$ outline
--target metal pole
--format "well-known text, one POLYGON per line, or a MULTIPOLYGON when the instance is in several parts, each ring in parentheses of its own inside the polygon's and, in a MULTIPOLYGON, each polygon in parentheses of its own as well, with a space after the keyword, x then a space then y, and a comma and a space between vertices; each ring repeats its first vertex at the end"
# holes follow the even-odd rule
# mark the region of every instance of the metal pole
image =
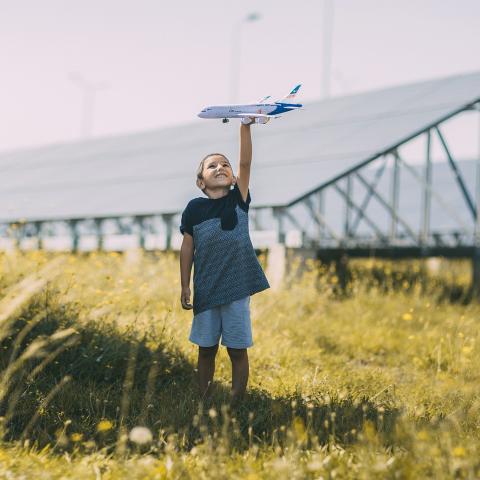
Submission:
POLYGON ((426 159, 424 176, 424 180, 422 212, 422 228, 420 240, 421 244, 427 244, 430 231, 431 194, 432 174, 431 149, 431 134, 430 130, 426 134, 426 159))
POLYGON ((95 219, 94 219, 97 236, 97 250, 99 251, 103 250, 103 243, 104 245, 103 238, 103 219, 101 218, 97 218, 95 219))
POLYGON ((172 227, 173 219, 173 215, 171 214, 162 214, 162 218, 164 222, 165 226, 166 236, 166 241, 165 246, 166 250, 171 250, 172 239, 173 225, 172 227))
POLYGON ((323 5, 323 55, 321 95, 321 98, 328 98, 330 94, 331 62, 332 54, 333 25, 334 7, 333 0, 324 0, 323 5))
MULTIPOLYGON (((325 190, 321 189, 318 193, 318 212, 320 216, 320 218, 324 219, 325 217, 325 190)), ((325 227, 323 223, 319 222, 318 225, 318 234, 319 244, 325 233, 325 227)))
POLYGON ((474 201, 471 197, 463 179, 461 173, 456 164, 452 156, 445 140, 438 126, 436 126, 435 129, 445 151, 446 152, 448 161, 454 173, 456 179, 463 194, 465 200, 471 212, 474 219, 476 219, 477 211, 474 205, 474 201))
POLYGON ((392 211, 390 233, 390 241, 393 242, 396 236, 397 232, 397 214, 398 210, 399 190, 399 164, 398 160, 397 155, 393 155, 394 162, 392 172, 391 197, 391 201, 392 211))
POLYGON ((108 87, 109 85, 105 83, 94 83, 88 82, 79 72, 72 72, 69 76, 70 80, 81 88, 83 95, 83 107, 81 127, 81 138, 86 138, 90 137, 93 131, 94 112, 95 100, 97 92, 108 87))
POLYGON ((235 23, 232 29, 232 39, 231 62, 231 74, 230 97, 230 102, 234 105, 238 100, 239 81, 241 60, 241 41, 242 27, 244 22, 252 22, 261 18, 259 14, 255 13, 251 13, 240 21, 235 23))
POLYGON ((42 230, 43 222, 39 221, 34 221, 35 234, 37 238, 37 247, 38 251, 43 249, 43 243, 42 230))
POLYGON ((347 175, 346 180, 345 211, 344 234, 345 238, 350 238, 351 210, 352 186, 352 175, 347 175))
POLYGON ((139 248, 144 249, 145 247, 145 230, 144 221, 145 221, 144 217, 140 216, 136 216, 135 219, 135 223, 137 224, 138 232, 138 244, 139 248))
POLYGON ((272 207, 273 209, 273 213, 276 218, 277 222, 277 242, 283 244, 285 243, 285 237, 284 224, 284 220, 283 207, 272 207))
POLYGON ((231 61, 231 73, 230 96, 230 103, 235 104, 237 100, 238 90, 238 81, 240 58, 240 54, 241 42, 240 38, 241 34, 241 28, 242 22, 238 22, 233 26, 232 31, 232 38, 231 61))
POLYGON ((68 221, 68 225, 69 225, 72 237, 72 252, 77 254, 79 245, 78 224, 78 220, 73 219, 68 221))
POLYGON ((252 220, 254 229, 258 231, 258 230, 262 230, 261 221, 261 213, 259 208, 255 208, 257 209, 252 209, 252 211, 253 215, 251 215, 248 217, 252 220))

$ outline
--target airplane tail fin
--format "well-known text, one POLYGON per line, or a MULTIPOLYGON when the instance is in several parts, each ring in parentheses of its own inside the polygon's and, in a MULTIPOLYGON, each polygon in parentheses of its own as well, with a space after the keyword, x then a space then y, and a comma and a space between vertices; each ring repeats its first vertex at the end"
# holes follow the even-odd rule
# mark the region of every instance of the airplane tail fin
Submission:
POLYGON ((283 102, 285 101, 290 102, 295 99, 297 93, 301 86, 301 84, 300 84, 296 86, 295 86, 288 95, 282 98, 281 101, 283 102))

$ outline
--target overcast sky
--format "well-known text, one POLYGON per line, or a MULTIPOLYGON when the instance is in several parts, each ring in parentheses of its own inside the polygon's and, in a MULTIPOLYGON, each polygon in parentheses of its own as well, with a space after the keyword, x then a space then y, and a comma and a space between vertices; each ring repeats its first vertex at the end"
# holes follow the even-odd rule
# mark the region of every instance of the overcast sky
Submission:
MULTIPOLYGON (((322 91, 323 0, 298 0, 294 2, 279 0, 190 0, 165 1, 157 0, 0 0, 0 151, 79 139, 81 133, 82 89, 69 78, 70 72, 78 72, 90 82, 103 85, 96 95, 93 130, 95 136, 126 133, 188 122, 202 121, 195 116, 205 105, 229 102, 231 80, 232 34, 235 25, 253 11, 261 14, 259 21, 242 23, 239 85, 239 101, 254 101, 265 95, 282 96, 296 83, 303 83, 300 99, 304 102, 318 100, 322 91)), ((480 70, 480 0, 334 0, 332 56, 331 95, 341 95, 409 82, 480 70)))

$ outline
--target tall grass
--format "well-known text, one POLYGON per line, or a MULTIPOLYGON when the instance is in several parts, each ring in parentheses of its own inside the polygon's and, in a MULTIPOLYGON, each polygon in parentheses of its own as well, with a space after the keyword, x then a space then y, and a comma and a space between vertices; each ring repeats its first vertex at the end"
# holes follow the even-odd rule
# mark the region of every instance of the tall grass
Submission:
POLYGON ((219 351, 212 398, 203 398, 197 393, 196 374, 197 347, 188 341, 192 313, 181 309, 178 260, 174 254, 141 254, 135 256, 103 253, 63 256, 59 267, 49 268, 61 256, 42 252, 0 254, 0 312, 9 312, 0 330, 0 412, 1 418, 0 475, 15 478, 27 472, 36 478, 122 478, 476 478, 480 476, 478 418, 480 408, 478 330, 480 306, 468 297, 469 265, 442 262, 434 275, 424 262, 353 261, 343 279, 335 268, 308 261, 301 271, 293 267, 283 289, 255 294, 251 302, 254 345, 249 351, 250 377, 245 401, 233 411, 228 406, 232 366, 223 347, 219 351), (43 272, 52 272, 39 290, 18 290, 18 285, 32 285, 43 272), (23 291, 22 301, 9 308, 23 291))

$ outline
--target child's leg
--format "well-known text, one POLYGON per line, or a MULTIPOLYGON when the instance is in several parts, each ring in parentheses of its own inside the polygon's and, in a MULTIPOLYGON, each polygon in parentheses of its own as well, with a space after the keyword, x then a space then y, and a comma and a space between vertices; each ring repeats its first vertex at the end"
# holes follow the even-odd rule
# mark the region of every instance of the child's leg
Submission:
POLYGON ((215 357, 218 350, 219 345, 217 344, 210 347, 203 347, 199 346, 198 363, 198 381, 200 392, 202 396, 206 395, 207 391, 213 380, 214 373, 215 369, 215 357))
POLYGON ((227 350, 232 363, 232 382, 231 399, 233 403, 241 399, 246 389, 249 373, 249 365, 247 348, 239 349, 227 347, 227 350))

